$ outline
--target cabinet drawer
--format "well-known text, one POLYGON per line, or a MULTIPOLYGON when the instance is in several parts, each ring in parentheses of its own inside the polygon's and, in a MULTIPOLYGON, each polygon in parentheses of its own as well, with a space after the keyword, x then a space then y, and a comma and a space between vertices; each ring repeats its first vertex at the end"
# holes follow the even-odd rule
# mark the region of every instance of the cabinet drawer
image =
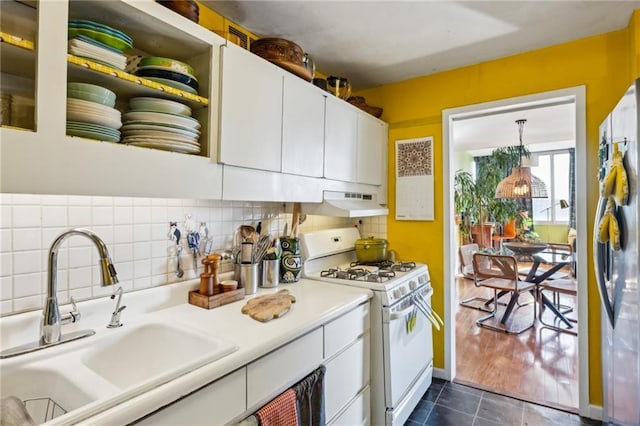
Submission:
POLYGON ((287 387, 303 377, 319 365, 322 360, 323 333, 321 327, 275 351, 261 358, 247 366, 247 405, 249 409, 256 408, 272 399, 287 387))
POLYGON ((369 302, 358 307, 339 318, 324 326, 324 359, 329 358, 352 342, 370 328, 369 307, 369 302))
POLYGON ((326 364, 325 383, 325 400, 326 418, 331 419, 349 403, 369 382, 369 335, 366 334, 333 359, 326 364))
POLYGON ((246 386, 246 369, 242 368, 173 403, 155 412, 135 424, 140 425, 170 425, 187 424, 191 425, 206 424, 225 424, 246 410, 245 400, 246 386))
POLYGON ((370 425, 370 389, 368 386, 338 417, 329 421, 327 425, 334 426, 355 426, 370 425))

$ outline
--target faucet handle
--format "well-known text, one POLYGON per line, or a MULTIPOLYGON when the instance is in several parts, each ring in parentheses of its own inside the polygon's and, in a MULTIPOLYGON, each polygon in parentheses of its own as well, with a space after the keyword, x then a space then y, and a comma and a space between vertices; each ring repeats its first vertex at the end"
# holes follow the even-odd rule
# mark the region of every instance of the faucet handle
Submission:
POLYGON ((79 322, 81 318, 81 314, 79 309, 76 304, 74 297, 72 296, 70 300, 72 305, 72 310, 69 312, 61 315, 61 324, 67 324, 72 323, 79 322))

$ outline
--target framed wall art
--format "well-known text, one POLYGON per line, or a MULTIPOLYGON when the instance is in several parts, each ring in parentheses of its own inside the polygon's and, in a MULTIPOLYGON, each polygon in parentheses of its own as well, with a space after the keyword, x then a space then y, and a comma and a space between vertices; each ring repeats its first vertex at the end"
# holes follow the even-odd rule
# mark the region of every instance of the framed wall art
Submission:
POLYGON ((396 220, 415 220, 430 221, 434 220, 434 192, 433 137, 429 136, 415 139, 397 140, 395 144, 396 164, 396 220))

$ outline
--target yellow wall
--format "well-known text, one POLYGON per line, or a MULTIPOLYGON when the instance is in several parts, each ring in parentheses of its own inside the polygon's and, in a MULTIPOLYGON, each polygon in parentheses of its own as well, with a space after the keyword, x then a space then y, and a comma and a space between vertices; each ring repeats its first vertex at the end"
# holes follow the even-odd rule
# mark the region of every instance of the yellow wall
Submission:
MULTIPOLYGON (((426 262, 429 266, 434 290, 433 305, 440 312, 444 312, 444 287, 455 284, 444 273, 443 257, 444 253, 442 174, 442 110, 485 102, 584 85, 586 90, 587 169, 595 172, 588 173, 588 218, 587 229, 591 230, 598 194, 598 184, 595 171, 597 166, 598 126, 628 87, 638 77, 640 40, 640 10, 636 12, 626 29, 444 72, 361 91, 357 94, 365 96, 369 104, 382 106, 384 110, 383 120, 389 123, 388 165, 388 187, 390 214, 388 221, 388 238, 390 245, 402 258, 426 262), (432 222, 407 222, 394 220, 395 200, 395 140, 421 136, 434 136, 435 186, 435 208, 436 220, 432 222)), ((589 267, 589 341, 590 401, 597 406, 602 404, 600 341, 600 304, 592 268, 589 267)), ((434 333, 435 367, 444 368, 444 332, 434 333)), ((590 243, 587 258, 592 259, 590 243)))

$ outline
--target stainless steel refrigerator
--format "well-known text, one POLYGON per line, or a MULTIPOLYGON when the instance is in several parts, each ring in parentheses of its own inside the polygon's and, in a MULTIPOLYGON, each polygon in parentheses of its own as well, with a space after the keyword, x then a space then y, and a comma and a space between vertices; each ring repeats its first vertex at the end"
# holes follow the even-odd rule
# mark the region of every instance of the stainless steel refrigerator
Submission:
POLYGON ((640 425, 640 290, 638 286, 640 234, 638 228, 639 209, 638 196, 638 167, 639 161, 638 138, 638 100, 640 80, 636 80, 600 126, 599 171, 601 194, 596 213, 594 229, 594 267, 601 300, 602 326, 603 420, 605 424, 622 425, 640 425), (626 197, 622 186, 626 182, 628 191, 626 197))

